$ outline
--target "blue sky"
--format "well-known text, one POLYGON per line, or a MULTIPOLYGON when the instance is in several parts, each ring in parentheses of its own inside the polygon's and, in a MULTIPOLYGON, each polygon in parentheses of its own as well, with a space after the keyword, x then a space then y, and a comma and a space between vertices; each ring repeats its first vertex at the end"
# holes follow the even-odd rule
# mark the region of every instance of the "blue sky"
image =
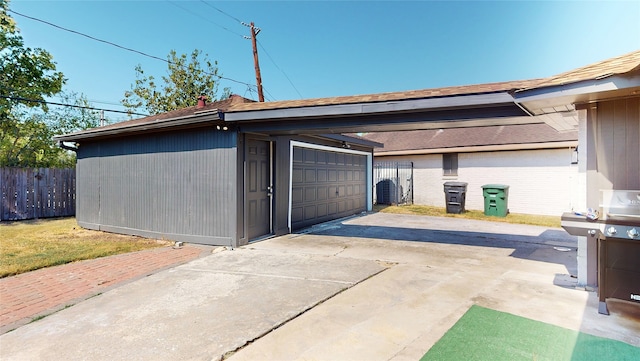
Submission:
MULTIPOLYGON (((217 60, 221 75, 246 83, 255 84, 255 75, 250 41, 241 37, 250 31, 232 18, 254 23, 262 30, 258 36, 261 72, 267 100, 281 100, 375 93, 546 77, 598 61, 640 49, 640 1, 447 1, 206 1, 231 16, 226 15, 200 1, 51 1, 11 0, 10 9, 64 27, 163 58, 173 49, 180 53, 188 53, 197 48, 208 54, 210 59, 217 60)), ((134 67, 139 63, 146 73, 158 77, 167 73, 165 63, 104 44, 10 13, 17 22, 27 46, 44 48, 53 55, 59 69, 67 78, 66 90, 83 93, 99 107, 121 109, 118 104, 135 80, 134 67)), ((245 85, 223 80, 219 85, 248 98, 257 99, 257 94, 245 85)), ((110 118, 122 117, 110 114, 110 118)))

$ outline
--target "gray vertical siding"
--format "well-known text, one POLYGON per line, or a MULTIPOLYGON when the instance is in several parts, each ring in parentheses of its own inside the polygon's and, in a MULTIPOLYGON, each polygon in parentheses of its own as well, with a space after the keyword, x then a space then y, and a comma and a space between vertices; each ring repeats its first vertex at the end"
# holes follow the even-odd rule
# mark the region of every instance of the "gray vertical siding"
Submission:
POLYGON ((116 232, 205 244, 233 245, 236 238, 236 197, 237 133, 203 129, 177 131, 170 133, 160 133, 81 144, 78 153, 78 221, 82 226, 116 232))
POLYGON ((274 217, 273 223, 274 229, 274 234, 279 235, 290 233, 288 222, 289 208, 289 197, 290 159, 290 143, 291 137, 287 136, 279 136, 275 138, 275 159, 274 180, 274 196, 275 196, 273 213, 274 217))
POLYGON ((100 157, 100 144, 94 143, 92 144, 84 144, 77 150, 76 179, 76 218, 81 226, 92 229, 99 229, 100 216, 100 157))

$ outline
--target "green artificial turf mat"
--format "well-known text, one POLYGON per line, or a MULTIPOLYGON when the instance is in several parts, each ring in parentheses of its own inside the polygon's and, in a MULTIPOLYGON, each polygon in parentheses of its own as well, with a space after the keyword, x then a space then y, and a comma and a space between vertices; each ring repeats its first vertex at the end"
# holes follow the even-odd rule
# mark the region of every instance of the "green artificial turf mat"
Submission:
POLYGON ((421 359, 421 361, 488 360, 494 361, 505 360, 547 360, 552 361, 621 360, 640 361, 640 348, 622 342, 594 336, 545 323, 473 305, 459 320, 421 359))

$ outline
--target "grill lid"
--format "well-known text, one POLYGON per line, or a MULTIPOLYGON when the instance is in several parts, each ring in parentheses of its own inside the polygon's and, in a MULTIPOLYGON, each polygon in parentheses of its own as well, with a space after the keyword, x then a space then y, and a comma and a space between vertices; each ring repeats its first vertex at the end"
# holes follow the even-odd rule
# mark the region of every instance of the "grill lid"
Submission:
POLYGON ((604 219, 609 220, 619 220, 640 221, 640 190, 601 190, 601 199, 600 206, 603 211, 604 219))

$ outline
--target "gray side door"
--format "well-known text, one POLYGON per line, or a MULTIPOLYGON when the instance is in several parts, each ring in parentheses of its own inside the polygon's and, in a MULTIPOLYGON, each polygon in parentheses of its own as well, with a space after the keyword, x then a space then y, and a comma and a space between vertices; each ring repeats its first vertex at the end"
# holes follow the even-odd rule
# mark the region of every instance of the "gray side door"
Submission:
POLYGON ((248 139, 246 145, 246 176, 247 214, 248 236, 249 240, 266 235, 271 234, 271 153, 270 142, 248 139))
POLYGON ((299 147, 293 147, 293 152, 291 208, 291 226, 293 230, 366 211, 367 190, 366 183, 367 157, 362 155, 299 147))

